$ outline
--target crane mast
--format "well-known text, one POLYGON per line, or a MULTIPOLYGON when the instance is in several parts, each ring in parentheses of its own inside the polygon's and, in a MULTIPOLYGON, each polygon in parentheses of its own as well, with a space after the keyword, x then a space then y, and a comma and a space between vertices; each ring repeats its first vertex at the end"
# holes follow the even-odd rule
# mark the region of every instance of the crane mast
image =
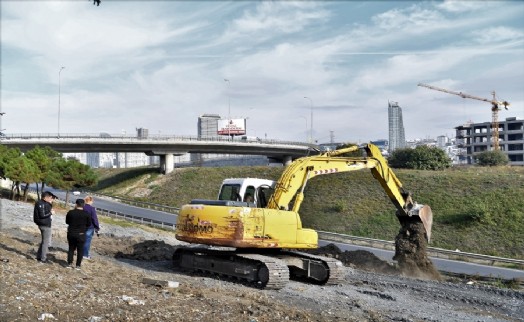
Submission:
POLYGON ((467 98, 487 102, 492 104, 491 110, 492 112, 492 124, 491 124, 493 136, 493 150, 500 150, 499 143, 499 131, 498 112, 501 104, 507 110, 510 104, 506 101, 499 101, 496 99, 496 95, 495 91, 492 91, 492 99, 483 98, 461 92, 453 91, 426 84, 420 83, 417 85, 423 87, 430 89, 442 92, 459 96, 463 98, 467 98))

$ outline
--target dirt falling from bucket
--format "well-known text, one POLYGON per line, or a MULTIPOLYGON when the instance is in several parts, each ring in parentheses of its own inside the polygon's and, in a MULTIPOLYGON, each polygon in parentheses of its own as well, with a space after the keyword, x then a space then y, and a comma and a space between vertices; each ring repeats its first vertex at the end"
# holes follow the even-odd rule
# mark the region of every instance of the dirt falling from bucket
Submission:
POLYGON ((427 255, 427 241, 425 237, 425 229, 422 222, 411 222, 403 224, 403 225, 395 239, 395 256, 392 258, 397 261, 401 272, 403 275, 417 278, 421 278, 437 280, 441 280, 441 276, 427 255))

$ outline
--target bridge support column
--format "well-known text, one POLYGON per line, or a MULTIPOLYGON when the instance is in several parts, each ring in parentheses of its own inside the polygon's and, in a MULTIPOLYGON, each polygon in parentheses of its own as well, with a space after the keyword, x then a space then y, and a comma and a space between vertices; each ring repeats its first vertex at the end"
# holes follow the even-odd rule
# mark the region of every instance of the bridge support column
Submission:
POLYGON ((282 161, 284 166, 290 165, 292 161, 292 157, 290 156, 285 156, 283 157, 283 161, 282 161))
POLYGON ((173 154, 167 154, 163 155, 160 155, 160 170, 162 174, 168 174, 174 170, 174 158, 173 154))

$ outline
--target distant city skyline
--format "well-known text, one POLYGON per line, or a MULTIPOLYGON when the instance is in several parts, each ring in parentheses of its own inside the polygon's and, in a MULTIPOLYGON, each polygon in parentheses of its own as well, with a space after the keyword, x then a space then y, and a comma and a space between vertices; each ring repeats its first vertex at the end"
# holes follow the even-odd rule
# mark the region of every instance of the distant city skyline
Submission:
POLYGON ((341 142, 365 142, 388 137, 388 113, 385 107, 388 101, 399 102, 402 107, 406 139, 453 135, 455 127, 468 121, 489 122, 492 117, 489 104, 417 87, 420 82, 488 98, 494 89, 500 98, 511 102, 510 110, 500 112, 499 119, 524 116, 524 1, 103 1, 98 7, 87 1, 0 1, 1 20, 0 48, 1 52, 0 111, 0 131, 7 133, 134 133, 136 128, 147 128, 151 134, 197 135, 196 124, 199 115, 216 114, 229 118, 247 118, 247 135, 302 142, 311 136, 317 142, 329 142, 332 134, 341 142))

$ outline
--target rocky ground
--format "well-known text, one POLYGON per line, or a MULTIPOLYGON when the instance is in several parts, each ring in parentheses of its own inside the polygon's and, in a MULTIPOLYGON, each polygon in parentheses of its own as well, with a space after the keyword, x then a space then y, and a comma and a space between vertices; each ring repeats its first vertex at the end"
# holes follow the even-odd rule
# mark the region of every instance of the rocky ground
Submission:
POLYGON ((342 253, 338 249, 321 248, 320 253, 336 254, 347 266, 345 283, 337 286, 317 286, 292 281, 282 290, 260 290, 227 281, 173 271, 170 260, 173 247, 179 244, 172 233, 150 228, 129 228, 103 223, 100 238, 95 236, 92 245, 93 259, 83 262, 81 271, 66 269, 66 227, 63 214, 56 215, 53 222, 53 250, 49 264, 40 264, 35 259, 39 236, 38 228, 32 223, 32 205, 0 199, 1 216, 0 255, 1 278, 0 287, 0 321, 33 321, 37 320, 80 321, 233 321, 251 322, 274 321, 524 321, 524 292, 459 281, 414 279, 398 275, 398 270, 393 263, 387 263, 364 251, 342 253), (153 286, 142 282, 143 278, 179 282, 179 287, 153 286))

